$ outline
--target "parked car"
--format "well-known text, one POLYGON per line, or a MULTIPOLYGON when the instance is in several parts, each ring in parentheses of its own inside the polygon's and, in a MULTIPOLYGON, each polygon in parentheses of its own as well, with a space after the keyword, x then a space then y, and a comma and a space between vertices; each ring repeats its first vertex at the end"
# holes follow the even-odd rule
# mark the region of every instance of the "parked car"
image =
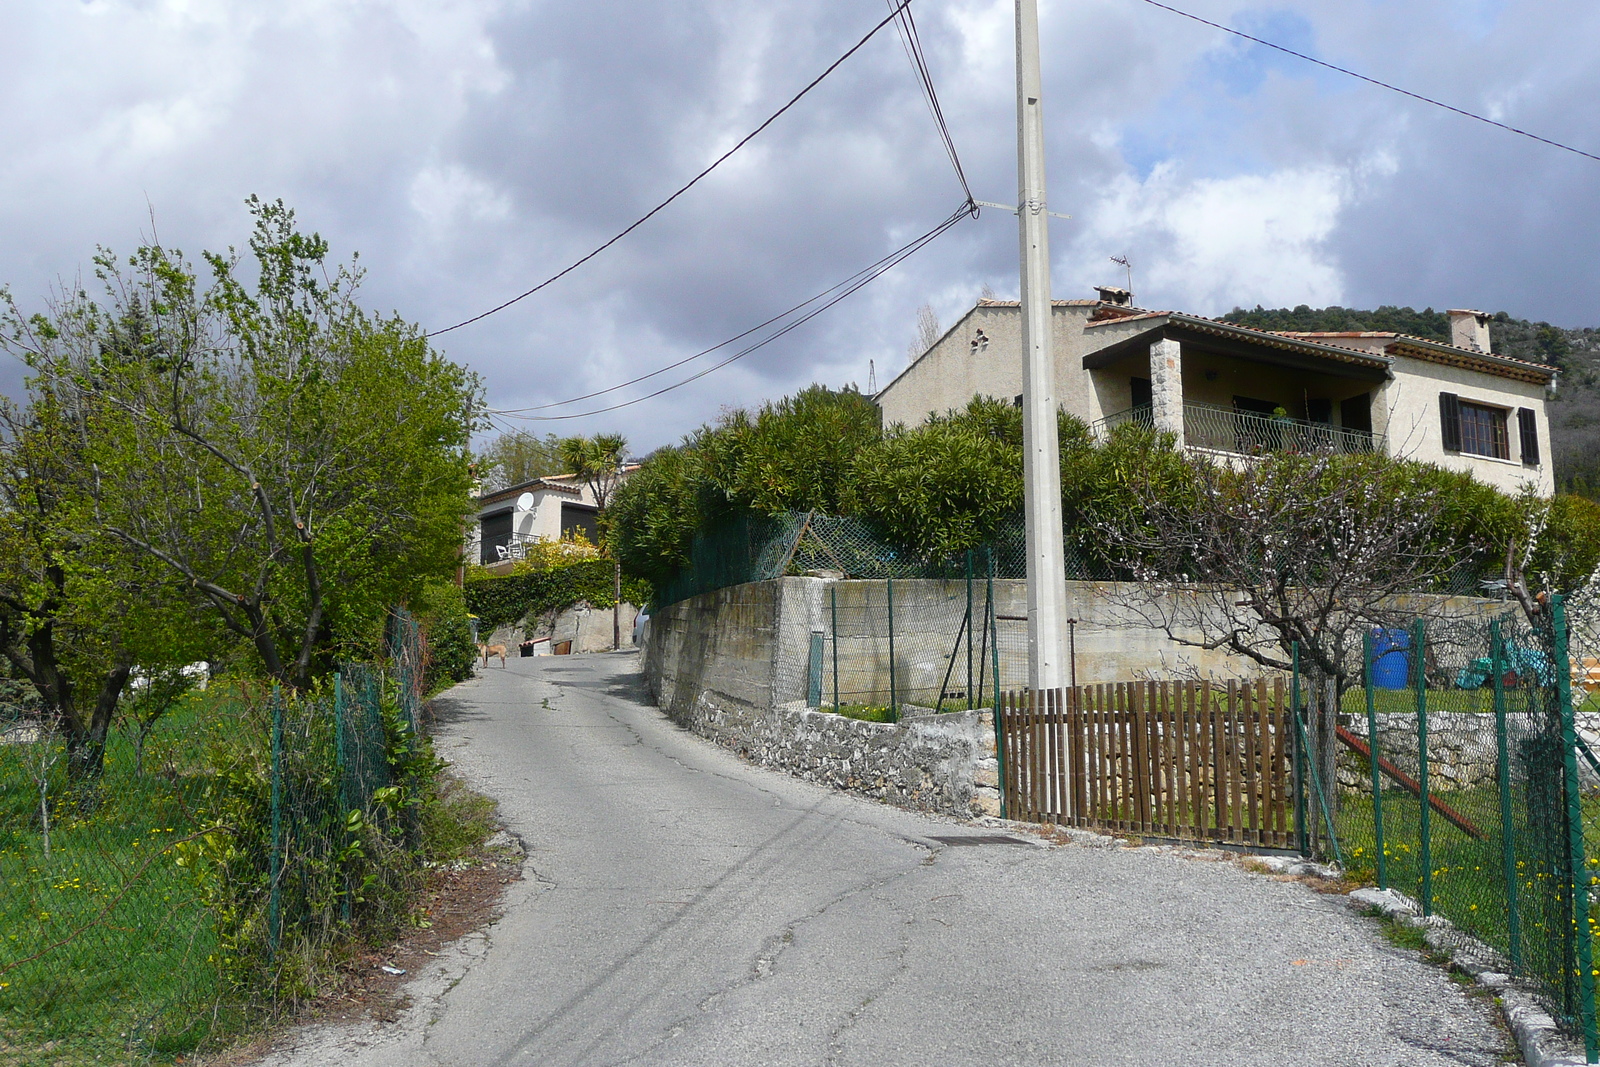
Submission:
POLYGON ((648 636, 648 628, 650 620, 649 607, 641 608, 634 622, 632 637, 633 643, 636 647, 642 648, 648 636))

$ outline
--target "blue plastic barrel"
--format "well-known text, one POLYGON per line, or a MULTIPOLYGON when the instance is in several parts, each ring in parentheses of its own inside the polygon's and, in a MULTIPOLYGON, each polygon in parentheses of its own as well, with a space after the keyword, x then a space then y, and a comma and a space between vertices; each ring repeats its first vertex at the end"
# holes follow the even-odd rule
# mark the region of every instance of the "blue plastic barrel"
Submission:
POLYGON ((1391 690, 1406 689, 1410 681, 1410 634, 1405 629, 1391 629, 1375 628, 1372 633, 1373 661, 1371 668, 1373 683, 1376 687, 1391 690))

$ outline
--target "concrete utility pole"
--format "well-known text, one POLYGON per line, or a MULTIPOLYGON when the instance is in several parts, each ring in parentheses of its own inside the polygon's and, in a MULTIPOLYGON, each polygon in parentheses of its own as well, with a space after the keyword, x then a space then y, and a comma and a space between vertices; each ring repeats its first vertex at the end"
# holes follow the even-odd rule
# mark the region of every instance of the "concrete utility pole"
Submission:
POLYGON ((1034 690, 1066 686, 1065 622, 1067 617, 1054 362, 1047 207, 1045 189, 1037 0, 1016 0, 1018 135, 1018 213, 1020 224, 1025 499, 1029 637, 1029 685, 1034 690))

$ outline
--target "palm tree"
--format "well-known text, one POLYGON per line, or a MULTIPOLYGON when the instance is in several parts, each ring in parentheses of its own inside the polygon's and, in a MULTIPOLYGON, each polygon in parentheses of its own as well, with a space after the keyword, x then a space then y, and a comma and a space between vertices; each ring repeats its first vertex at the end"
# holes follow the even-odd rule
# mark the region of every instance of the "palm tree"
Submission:
MULTIPOLYGON (((573 436, 559 441, 559 452, 565 466, 589 488, 593 496, 601 529, 601 542, 605 544, 605 511, 611 497, 622 478, 627 445, 626 439, 620 434, 599 434, 592 437, 573 436)), ((620 620, 621 580, 620 563, 612 552, 614 563, 614 605, 613 610, 614 648, 620 649, 620 620)))

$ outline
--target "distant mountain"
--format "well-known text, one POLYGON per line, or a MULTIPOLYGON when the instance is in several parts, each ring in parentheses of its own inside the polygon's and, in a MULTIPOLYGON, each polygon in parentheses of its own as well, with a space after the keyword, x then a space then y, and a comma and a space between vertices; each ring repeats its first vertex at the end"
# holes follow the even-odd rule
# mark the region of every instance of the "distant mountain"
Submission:
MULTIPOLYGON (((1534 322, 1499 312, 1490 323, 1491 347, 1495 353, 1551 365, 1559 369, 1557 389, 1549 404, 1554 471, 1558 489, 1600 500, 1600 328, 1565 329, 1545 322, 1534 322)), ((1391 331, 1448 343, 1449 316, 1435 309, 1385 306, 1369 311, 1332 306, 1320 310, 1301 305, 1293 309, 1237 308, 1223 316, 1224 320, 1264 330, 1322 332, 1355 331, 1391 331)))

